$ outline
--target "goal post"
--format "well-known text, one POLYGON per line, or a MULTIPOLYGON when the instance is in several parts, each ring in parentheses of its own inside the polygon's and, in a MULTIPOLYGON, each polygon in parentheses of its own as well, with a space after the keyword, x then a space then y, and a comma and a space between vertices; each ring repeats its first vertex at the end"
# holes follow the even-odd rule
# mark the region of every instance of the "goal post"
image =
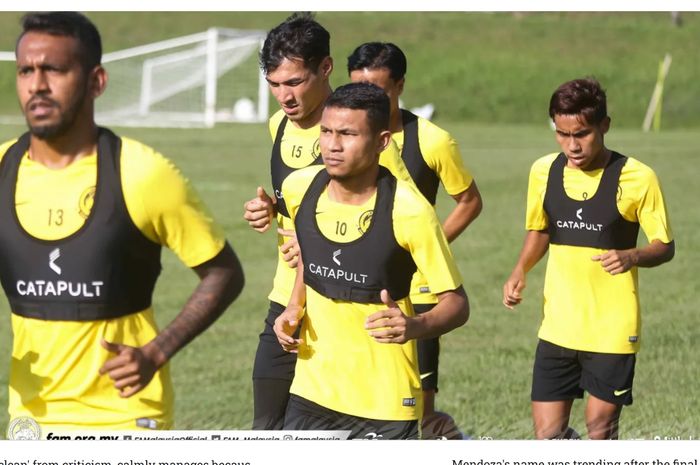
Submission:
POLYGON ((96 119, 102 124, 136 126, 201 126, 210 127, 223 122, 262 122, 267 121, 269 101, 267 86, 258 65, 258 54, 266 33, 259 31, 212 28, 204 32, 132 48, 103 55, 103 64, 110 75, 106 93, 96 101, 96 119))
MULTIPOLYGON (((150 127, 212 127, 218 123, 246 123, 265 122, 269 116, 269 92, 258 62, 258 54, 266 35, 266 31, 217 28, 211 28, 206 31, 103 54, 102 63, 108 74, 108 83, 104 94, 96 100, 96 120, 100 125, 150 127)), ((14 114, 0 114, 0 123, 22 123, 23 119, 18 108, 14 114)), ((0 52, 0 60, 6 63, 15 59, 14 52, 0 52)))

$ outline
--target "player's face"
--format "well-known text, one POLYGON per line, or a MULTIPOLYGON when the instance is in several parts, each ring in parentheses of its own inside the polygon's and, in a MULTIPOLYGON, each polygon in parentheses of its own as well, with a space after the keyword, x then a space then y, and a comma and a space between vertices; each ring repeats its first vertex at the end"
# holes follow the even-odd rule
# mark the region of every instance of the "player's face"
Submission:
POLYGON ((366 173, 377 166, 379 155, 386 147, 391 136, 388 130, 377 133, 372 131, 369 125, 366 111, 341 108, 330 107, 323 110, 321 121, 320 147, 325 167, 332 179, 348 180, 366 173))
POLYGON ((312 126, 316 124, 322 110, 322 105, 328 95, 329 89, 328 78, 332 69, 332 63, 329 57, 324 59, 316 71, 307 68, 301 60, 284 58, 277 68, 267 74, 266 78, 273 95, 289 119, 303 126, 312 126))
POLYGON ((401 79, 396 82, 390 75, 390 70, 386 68, 371 69, 366 68, 355 70, 350 73, 350 78, 352 83, 363 82, 374 84, 384 90, 390 98, 392 112, 399 110, 399 97, 403 91, 405 79, 401 79))
POLYGON ((89 72, 84 69, 80 61, 80 48, 77 40, 71 37, 51 35, 38 32, 28 32, 21 39, 17 47, 17 65, 16 85, 19 102, 30 130, 33 135, 41 139, 50 139, 61 136, 71 129, 82 116, 92 117, 92 100, 88 98, 93 90, 94 75, 101 67, 89 72))
POLYGON ((604 137, 609 128, 610 120, 608 116, 598 124, 589 124, 583 115, 555 115, 554 120, 557 141, 568 160, 567 167, 584 170, 595 168, 600 168, 597 163, 605 156, 604 137))

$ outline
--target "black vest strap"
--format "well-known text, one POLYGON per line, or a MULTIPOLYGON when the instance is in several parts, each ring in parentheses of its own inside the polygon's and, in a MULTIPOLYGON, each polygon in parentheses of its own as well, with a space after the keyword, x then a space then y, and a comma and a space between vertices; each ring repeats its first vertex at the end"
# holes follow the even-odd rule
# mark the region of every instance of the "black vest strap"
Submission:
POLYGON ((377 185, 377 198, 370 225, 361 238, 349 243, 338 243, 325 238, 318 227, 315 211, 320 196, 330 179, 326 170, 321 170, 315 177, 304 196, 295 220, 297 235, 304 260, 304 282, 318 292, 328 298, 361 303, 381 303, 380 290, 387 289, 394 300, 409 296, 411 279, 416 267, 411 254, 397 243, 394 235, 392 213, 397 181, 386 168, 380 167, 377 185))
POLYGON ((420 191, 427 200, 434 206, 436 202, 436 198, 440 180, 436 173, 426 164, 420 149, 418 129, 418 117, 409 111, 402 109, 401 111, 404 137, 404 142, 402 152, 402 158, 413 180, 420 191))
POLYGON ((621 250, 635 247, 640 223, 627 221, 618 211, 617 200, 620 174, 628 158, 613 151, 606 166, 595 194, 582 201, 573 200, 566 194, 563 183, 564 171, 567 161, 566 156, 562 153, 555 159, 550 168, 544 200, 544 207, 549 223, 548 231, 550 236, 550 243, 564 245, 621 250))
POLYGON ((83 321, 115 318, 140 311, 150 306, 152 293, 160 270, 160 246, 148 240, 131 220, 123 196, 120 171, 121 139, 107 129, 99 128, 97 148, 97 183, 91 211, 85 222, 77 232, 63 239, 52 241, 37 239, 26 232, 20 224, 15 207, 15 189, 20 163, 29 146, 30 134, 24 134, 5 154, 0 165, 0 278, 13 313, 26 317, 47 320, 83 321))
MULTIPOLYGON (((270 160, 272 185, 275 197, 277 202, 276 206, 278 212, 287 217, 290 217, 284 198, 282 196, 282 185, 284 181, 295 169, 285 164, 281 152, 281 143, 288 120, 287 116, 283 116, 276 133, 275 139, 271 153, 271 162, 270 160)), ((322 157, 318 156, 311 164, 322 164, 322 157)))

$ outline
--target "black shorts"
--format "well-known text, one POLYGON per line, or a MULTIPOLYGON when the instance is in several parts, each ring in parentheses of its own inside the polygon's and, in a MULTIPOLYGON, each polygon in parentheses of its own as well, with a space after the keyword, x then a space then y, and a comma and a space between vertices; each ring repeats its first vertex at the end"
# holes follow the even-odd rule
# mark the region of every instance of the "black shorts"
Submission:
MULTIPOLYGON (((417 340, 418 362, 421 379, 422 389, 438 391, 439 360, 440 346, 439 337, 417 340)), ((435 304, 413 304, 415 314, 425 313, 433 308, 435 304)))
POLYGON ((636 359, 635 354, 611 354, 572 350, 540 339, 537 347, 534 365, 531 397, 532 401, 555 401, 582 398, 584 391, 604 401, 618 405, 629 405, 633 403, 632 389, 636 359))
POLYGON ((284 424, 284 430, 351 430, 348 439, 419 439, 419 434, 418 420, 406 421, 394 421, 369 419, 345 414, 326 408, 299 396, 291 394, 288 404, 284 424))
MULTIPOLYGON (((253 370, 253 379, 259 378, 280 379, 291 381, 293 380, 297 355, 283 350, 273 330, 274 322, 277 317, 284 311, 285 307, 275 302, 270 301, 270 306, 263 331, 259 336, 259 342, 256 353, 253 370)), ((298 330, 294 337, 298 337, 298 330)))

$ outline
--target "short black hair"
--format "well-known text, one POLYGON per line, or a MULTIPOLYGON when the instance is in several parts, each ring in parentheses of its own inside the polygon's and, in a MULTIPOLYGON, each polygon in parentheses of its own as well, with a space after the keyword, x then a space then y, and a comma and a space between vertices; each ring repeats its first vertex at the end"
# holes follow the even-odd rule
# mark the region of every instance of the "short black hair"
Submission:
POLYGON ((100 35, 94 24, 83 14, 76 12, 40 12, 25 14, 21 20, 23 30, 16 42, 16 49, 22 37, 29 32, 39 32, 51 35, 73 37, 78 41, 81 52, 81 61, 84 68, 89 70, 101 64, 102 52, 102 44, 100 35))
POLYGON ((347 66, 349 75, 352 71, 364 69, 374 69, 387 68, 390 72, 390 76, 394 81, 398 81, 404 77, 407 70, 407 62, 406 57, 402 50, 393 43, 385 42, 369 42, 363 44, 356 48, 348 58, 347 66))
POLYGON ((371 130, 376 133, 389 129, 390 113, 390 102, 386 93, 379 87, 370 83, 360 82, 358 83, 351 83, 338 87, 325 102, 324 108, 345 108, 355 110, 365 110, 367 114, 367 119, 371 130))
POLYGON ((297 59, 302 61, 307 69, 316 72, 322 60, 330 55, 330 33, 314 19, 314 15, 310 13, 295 13, 289 17, 282 23, 274 28, 268 33, 261 50, 259 59, 261 68, 266 75, 275 70, 284 59, 297 59))
POLYGON ((601 122, 608 116, 607 111, 606 94, 598 81, 590 77, 581 79, 577 79, 566 82, 559 86, 553 94, 550 100, 549 110, 549 114, 552 119, 557 115, 575 115, 580 114, 584 116, 588 124, 597 124, 601 122))

